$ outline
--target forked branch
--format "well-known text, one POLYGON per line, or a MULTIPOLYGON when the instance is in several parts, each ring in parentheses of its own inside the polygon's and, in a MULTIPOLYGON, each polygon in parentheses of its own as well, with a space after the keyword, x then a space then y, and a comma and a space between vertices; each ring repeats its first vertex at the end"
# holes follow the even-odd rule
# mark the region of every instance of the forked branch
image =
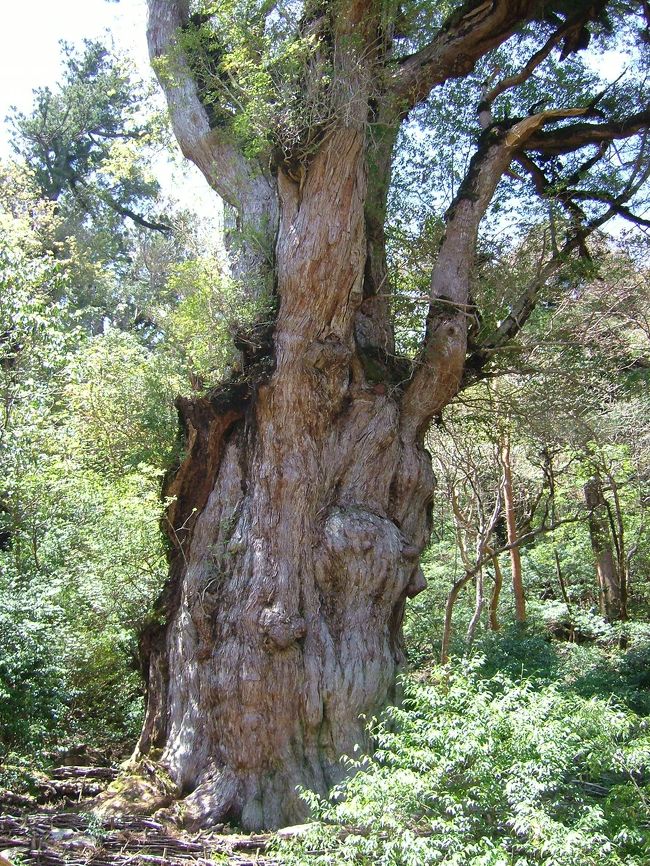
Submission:
POLYGON ((426 98, 433 88, 452 78, 461 77, 471 72, 477 61, 489 51, 499 46, 509 38, 521 24, 530 18, 540 4, 534 0, 469 0, 447 19, 432 42, 401 61, 390 83, 389 92, 393 96, 400 111, 405 114, 414 106, 426 98))
POLYGON ((585 114, 589 109, 571 108, 541 112, 504 127, 491 128, 484 132, 477 152, 472 159, 467 175, 446 215, 447 227, 441 243, 431 282, 430 303, 423 345, 415 364, 415 371, 403 398, 403 426, 408 435, 420 435, 431 420, 458 392, 465 363, 467 344, 467 310, 471 272, 473 266, 479 225, 499 182, 515 155, 526 148, 528 142, 546 123, 585 114))

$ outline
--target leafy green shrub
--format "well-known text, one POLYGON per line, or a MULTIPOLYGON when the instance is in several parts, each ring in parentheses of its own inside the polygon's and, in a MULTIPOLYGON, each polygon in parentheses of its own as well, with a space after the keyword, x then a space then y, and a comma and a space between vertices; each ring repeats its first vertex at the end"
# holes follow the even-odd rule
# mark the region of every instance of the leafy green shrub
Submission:
POLYGON ((534 628, 514 625, 497 632, 488 632, 481 639, 479 647, 484 654, 481 663, 481 673, 488 678, 500 673, 513 679, 528 678, 537 681, 549 682, 557 676, 560 663, 556 646, 550 642, 548 634, 534 628))
POLYGON ((159 526, 162 507, 158 473, 145 466, 119 479, 102 476, 69 462, 43 460, 41 473, 22 477, 19 497, 32 503, 28 525, 14 525, 9 550, 0 551, 0 592, 5 606, 0 618, 0 742, 19 751, 43 748, 53 741, 90 740, 95 745, 113 747, 137 736, 142 714, 142 686, 136 663, 136 633, 146 619, 166 574, 166 559, 159 526))
POLYGON ((143 347, 133 335, 112 329, 90 341, 78 351, 68 369, 68 380, 65 391, 68 448, 80 462, 101 472, 120 474, 136 470, 141 463, 164 468, 172 461, 175 447, 174 434, 178 423, 173 403, 174 397, 181 389, 181 380, 166 360, 143 347))
POLYGON ((650 716, 650 641, 640 641, 625 652, 615 647, 605 650, 591 646, 570 646, 565 650, 562 662, 563 676, 568 688, 580 695, 587 697, 599 695, 606 698, 613 698, 620 704, 628 707, 641 716, 650 716))
POLYGON ((648 732, 635 715, 599 698, 585 698, 565 693, 553 684, 536 687, 530 680, 515 681, 503 674, 484 679, 485 658, 477 658, 462 671, 447 668, 432 685, 407 684, 405 705, 387 711, 387 723, 375 725, 374 734, 378 748, 372 761, 357 765, 358 773, 336 789, 328 803, 312 800, 321 821, 302 839, 281 844, 283 863, 347 863, 404 866, 444 863, 456 866, 496 866, 538 864, 549 866, 642 865, 650 853, 650 839, 647 828, 648 786, 639 782, 648 760, 648 732))
POLYGON ((177 264, 170 269, 167 291, 177 299, 172 309, 161 307, 155 314, 164 332, 166 349, 191 382, 200 390, 214 388, 229 370, 238 371, 239 357, 233 338, 239 332, 244 331, 255 322, 260 323, 271 318, 273 301, 261 287, 255 301, 251 297, 250 286, 245 287, 223 273, 223 264, 215 258, 203 258, 177 264))
POLYGON ((68 696, 63 667, 57 653, 57 643, 50 639, 62 612, 46 602, 34 607, 34 599, 26 605, 26 593, 21 600, 4 581, 0 581, 0 594, 3 598, 0 621, 0 761, 11 750, 29 750, 44 745, 59 727, 66 710, 65 703, 68 696))

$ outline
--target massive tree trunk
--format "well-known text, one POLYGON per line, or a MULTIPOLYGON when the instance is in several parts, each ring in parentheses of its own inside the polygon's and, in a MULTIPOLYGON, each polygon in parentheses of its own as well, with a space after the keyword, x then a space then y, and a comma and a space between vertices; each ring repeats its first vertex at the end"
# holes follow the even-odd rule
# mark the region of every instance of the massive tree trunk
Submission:
POLYGON ((301 819, 306 812, 296 790, 299 785, 323 794, 342 777, 341 756, 364 744, 364 719, 390 700, 402 654, 400 630, 405 599, 425 586, 417 559, 428 538, 427 505, 433 490, 432 470, 419 438, 401 428, 398 396, 387 383, 368 383, 354 336, 355 319, 362 303, 366 250, 364 211, 366 184, 364 137, 360 129, 350 128, 333 135, 314 160, 303 189, 280 175, 281 216, 276 251, 280 307, 273 335, 274 370, 245 400, 236 392, 185 407, 190 449, 170 491, 177 497, 171 517, 178 538, 198 514, 175 559, 176 583, 150 678, 149 706, 140 751, 163 747, 162 763, 183 793, 185 817, 202 823, 234 817, 248 827, 273 826, 301 819))
MULTIPOLYGON (((234 817, 250 829, 298 821, 307 813, 297 789, 301 786, 324 794, 345 773, 340 757, 365 746, 364 721, 393 698, 396 671, 403 660, 401 629, 405 600, 426 586, 418 560, 430 534, 428 507, 433 491, 433 473, 422 439, 430 418, 448 402, 459 387, 466 347, 466 305, 471 257, 479 221, 497 179, 477 166, 475 183, 456 201, 433 280, 434 299, 445 293, 445 305, 432 304, 424 359, 407 382, 395 386, 386 355, 383 381, 363 363, 371 349, 355 336, 361 316, 368 249, 365 222, 367 148, 361 124, 333 133, 313 160, 302 187, 279 172, 280 218, 276 249, 279 308, 272 341, 273 370, 243 397, 241 388, 224 389, 198 403, 184 404, 189 452, 168 492, 176 497, 170 518, 178 544, 165 626, 151 657, 147 717, 138 751, 162 750, 160 761, 184 796, 183 819, 200 825, 234 817), (463 264, 460 276, 450 277, 452 251, 463 264)), ((484 163, 503 157, 497 144, 484 163)))
MULTIPOLYGON (((175 44, 178 32, 189 25, 189 0, 150 0, 149 42, 182 149, 236 213, 241 242, 236 274, 254 296, 260 287, 271 288, 278 304, 274 322, 242 338, 243 372, 205 398, 178 401, 186 438, 185 459, 168 485, 171 574, 161 611, 162 621, 142 636, 149 702, 136 757, 142 767, 163 768, 170 780, 142 807, 152 809, 176 797, 173 813, 196 826, 232 819, 252 829, 299 821, 306 813, 299 786, 324 794, 345 773, 340 758, 366 746, 365 721, 394 697, 396 672, 403 661, 401 626, 406 599, 425 587, 418 557, 429 539, 429 506, 435 481, 422 439, 429 423, 457 393, 466 361, 470 279, 479 225, 499 181, 513 158, 548 122, 586 112, 546 112, 486 129, 451 208, 431 279, 430 304, 420 352, 412 361, 396 358, 389 311, 384 226, 393 150, 401 120, 431 89, 451 77, 467 74, 482 55, 505 41, 539 4, 534 0, 463 3, 428 46, 396 63, 391 58, 391 20, 384 5, 361 0, 308 4, 296 33, 309 33, 314 53, 305 67, 304 97, 322 87, 322 62, 330 64, 329 115, 306 137, 310 147, 289 152, 276 144, 261 155, 242 148, 228 121, 212 122, 190 64, 175 44)), ((129 789, 135 798, 157 787, 146 780, 129 789)), ((589 128, 566 146, 579 147, 593 136, 589 128)), ((609 138, 628 136, 628 127, 615 126, 609 138)), ((538 136, 538 151, 557 145, 538 136)))

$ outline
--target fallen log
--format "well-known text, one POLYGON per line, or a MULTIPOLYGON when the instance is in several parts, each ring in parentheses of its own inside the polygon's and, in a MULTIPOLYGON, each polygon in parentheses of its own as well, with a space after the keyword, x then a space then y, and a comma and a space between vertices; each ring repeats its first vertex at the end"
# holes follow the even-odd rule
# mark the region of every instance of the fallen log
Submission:
POLYGON ((277 861, 260 856, 267 852, 270 835, 260 835, 244 837, 208 831, 189 838, 170 835, 162 824, 151 819, 136 817, 112 818, 102 822, 93 821, 86 815, 68 812, 58 813, 41 812, 29 815, 0 815, 0 846, 7 857, 11 858, 11 850, 15 850, 21 864, 40 866, 130 866, 187 866, 191 863, 200 866, 215 866, 226 858, 234 866, 278 866, 277 861))
POLYGON ((4 789, 0 789, 0 810, 3 811, 8 808, 19 808, 34 809, 36 802, 32 796, 19 794, 4 789))
POLYGON ((118 776, 119 772, 118 768, 110 767, 82 766, 61 766, 55 768, 50 771, 50 775, 52 779, 62 780, 77 779, 100 779, 112 781, 118 776))

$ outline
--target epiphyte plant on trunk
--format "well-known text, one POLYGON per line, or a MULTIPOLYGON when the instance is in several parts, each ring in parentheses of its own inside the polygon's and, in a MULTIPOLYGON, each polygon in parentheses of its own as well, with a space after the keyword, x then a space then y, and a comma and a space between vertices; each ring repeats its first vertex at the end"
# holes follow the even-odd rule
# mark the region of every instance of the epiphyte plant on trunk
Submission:
MULTIPOLYGON (((340 758, 366 744, 363 719, 376 713, 394 697, 396 674, 404 660, 400 629, 406 600, 426 586, 418 559, 429 539, 433 472, 422 440, 429 425, 467 381, 490 374, 502 350, 531 316, 547 285, 570 259, 587 254, 587 237, 616 215, 644 223, 632 210, 648 174, 646 134, 650 113, 635 83, 607 86, 593 73, 572 89, 560 67, 591 39, 601 45, 618 26, 640 38, 648 31, 642 2, 541 3, 537 0, 477 0, 421 6, 348 0, 333 2, 230 2, 191 8, 186 0, 149 0, 149 46, 181 148, 236 214, 236 238, 231 238, 234 275, 251 294, 271 293, 276 309, 271 325, 242 340, 242 371, 210 393, 178 404, 187 439, 184 460, 168 486, 171 572, 161 609, 164 621, 142 636, 149 685, 147 713, 134 761, 134 779, 104 801, 104 810, 125 808, 126 793, 150 811, 163 806, 192 826, 233 819, 250 829, 283 825, 305 818, 301 787, 324 795, 345 773, 340 758), (473 155, 445 213, 445 226, 430 277, 420 348, 411 359, 396 356, 386 237, 388 197, 404 124, 446 84, 462 78, 477 109, 473 155), (492 330, 468 336, 468 322, 480 318, 470 291, 480 223, 501 180, 565 214, 532 279, 514 298, 492 330), (156 787, 142 768, 154 766, 168 781, 156 787), (525 108, 541 88, 546 107, 525 108)), ((436 127, 421 130, 435 148, 436 127)))

